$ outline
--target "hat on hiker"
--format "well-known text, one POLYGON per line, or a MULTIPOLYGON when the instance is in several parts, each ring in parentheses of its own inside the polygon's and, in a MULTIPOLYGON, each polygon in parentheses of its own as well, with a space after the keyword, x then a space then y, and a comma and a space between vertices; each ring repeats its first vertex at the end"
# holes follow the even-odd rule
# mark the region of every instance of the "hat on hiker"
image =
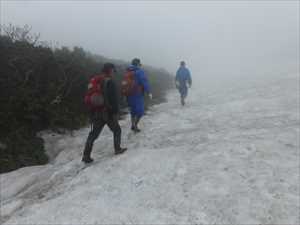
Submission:
POLYGON ((137 66, 141 66, 141 62, 140 59, 136 58, 135 57, 132 61, 132 65, 137 66))
POLYGON ((110 73, 111 71, 112 69, 112 71, 116 72, 116 69, 114 64, 110 63, 106 63, 103 65, 102 72, 105 73, 110 73))

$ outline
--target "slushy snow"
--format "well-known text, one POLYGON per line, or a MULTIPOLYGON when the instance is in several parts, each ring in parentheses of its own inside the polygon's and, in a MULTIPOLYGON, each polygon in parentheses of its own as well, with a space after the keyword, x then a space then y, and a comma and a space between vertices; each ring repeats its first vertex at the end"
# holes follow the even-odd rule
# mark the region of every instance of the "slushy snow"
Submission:
POLYGON ((128 151, 118 157, 113 154, 112 135, 107 127, 95 144, 92 155, 96 162, 86 167, 80 162, 85 140, 90 128, 85 128, 66 135, 60 135, 46 132, 42 134, 46 142, 47 151, 51 157, 51 162, 44 166, 27 167, 8 173, 0 175, 1 183, 1 222, 7 224, 186 224, 299 224, 299 194, 299 75, 282 76, 284 75, 263 80, 259 79, 219 85, 200 85, 191 89, 186 107, 180 107, 178 92, 172 91, 168 96, 168 102, 152 107, 141 123, 142 133, 135 135, 130 131, 129 118, 121 122, 123 133, 123 145, 128 147, 128 151))

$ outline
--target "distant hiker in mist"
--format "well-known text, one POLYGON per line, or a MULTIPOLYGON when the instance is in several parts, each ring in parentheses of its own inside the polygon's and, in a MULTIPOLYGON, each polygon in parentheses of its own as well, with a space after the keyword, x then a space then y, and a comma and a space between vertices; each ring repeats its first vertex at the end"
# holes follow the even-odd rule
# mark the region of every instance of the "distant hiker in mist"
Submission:
POLYGON ((94 141, 97 139, 102 130, 105 125, 107 125, 113 133, 115 154, 121 154, 128 149, 120 147, 121 141, 121 128, 118 122, 119 114, 119 105, 118 96, 115 83, 112 79, 113 75, 115 71, 115 66, 110 63, 105 63, 100 74, 95 76, 91 79, 89 84, 87 93, 85 97, 85 102, 89 110, 90 114, 91 124, 92 126, 85 145, 82 161, 86 163, 90 163, 94 161, 91 157, 91 153, 93 146, 94 141))
POLYGON ((190 88, 192 84, 192 80, 190 72, 186 65, 184 61, 182 61, 181 60, 179 69, 177 71, 175 81, 176 87, 180 94, 182 107, 183 106, 185 105, 185 100, 187 96, 188 92, 188 87, 190 88))
POLYGON ((127 72, 125 74, 123 78, 122 85, 122 94, 127 97, 127 101, 130 109, 131 117, 131 130, 136 133, 141 131, 138 127, 138 123, 144 114, 144 94, 148 94, 149 98, 152 99, 152 94, 150 93, 150 89, 148 81, 145 73, 143 69, 141 69, 141 63, 140 59, 136 58, 132 60, 131 65, 127 68, 127 72))

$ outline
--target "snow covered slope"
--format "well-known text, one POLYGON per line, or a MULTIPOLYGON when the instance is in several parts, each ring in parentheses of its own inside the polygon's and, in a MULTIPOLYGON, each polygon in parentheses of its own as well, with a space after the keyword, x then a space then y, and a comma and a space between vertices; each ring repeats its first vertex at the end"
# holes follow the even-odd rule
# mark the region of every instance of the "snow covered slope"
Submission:
POLYGON ((299 224, 299 100, 299 77, 295 75, 256 81, 246 81, 242 84, 229 83, 221 86, 209 86, 201 85, 192 89, 186 107, 180 107, 177 93, 170 93, 168 102, 152 108, 141 124, 143 132, 137 135, 129 132, 129 119, 122 121, 123 135, 123 142, 129 149, 124 155, 113 156, 112 136, 107 128, 95 144, 93 152, 95 163, 85 168, 80 161, 83 147, 89 128, 82 129, 70 135, 54 135, 50 133, 44 133, 48 150, 54 158, 50 165, 24 168, 16 171, 1 175, 1 221, 5 224, 139 224, 188 224, 192 223, 219 224, 299 224))

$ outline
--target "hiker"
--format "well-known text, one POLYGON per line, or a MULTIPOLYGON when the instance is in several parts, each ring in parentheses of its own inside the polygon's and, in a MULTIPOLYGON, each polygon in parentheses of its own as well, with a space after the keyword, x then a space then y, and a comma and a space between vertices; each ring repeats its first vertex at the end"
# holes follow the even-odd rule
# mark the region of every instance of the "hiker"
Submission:
POLYGON ((113 133, 115 154, 120 154, 126 151, 128 149, 120 147, 121 141, 121 128, 118 122, 119 115, 119 107, 118 96, 115 83, 112 79, 115 71, 115 66, 110 63, 105 63, 102 69, 101 74, 95 76, 91 79, 89 84, 88 91, 85 97, 85 102, 88 107, 90 114, 91 126, 91 130, 88 136, 84 149, 82 161, 86 163, 90 163, 94 161, 91 157, 91 153, 93 146, 94 141, 97 139, 102 130, 105 125, 107 125, 113 133))
POLYGON ((141 131, 138 127, 138 124, 141 118, 144 114, 144 97, 145 93, 148 94, 149 98, 152 99, 152 96, 147 78, 143 69, 141 69, 141 63, 140 59, 136 58, 132 60, 131 65, 127 68, 127 72, 124 76, 122 84, 122 93, 127 97, 127 101, 130 109, 131 115, 131 130, 137 133, 141 131))
POLYGON ((186 68, 186 65, 184 61, 182 61, 181 60, 179 69, 177 71, 175 81, 176 87, 178 90, 180 94, 181 98, 181 103, 183 107, 185 104, 185 98, 187 97, 188 91, 188 87, 191 88, 192 82, 191 76, 190 72, 188 68, 186 68), (187 87, 187 83, 188 85, 187 87))

